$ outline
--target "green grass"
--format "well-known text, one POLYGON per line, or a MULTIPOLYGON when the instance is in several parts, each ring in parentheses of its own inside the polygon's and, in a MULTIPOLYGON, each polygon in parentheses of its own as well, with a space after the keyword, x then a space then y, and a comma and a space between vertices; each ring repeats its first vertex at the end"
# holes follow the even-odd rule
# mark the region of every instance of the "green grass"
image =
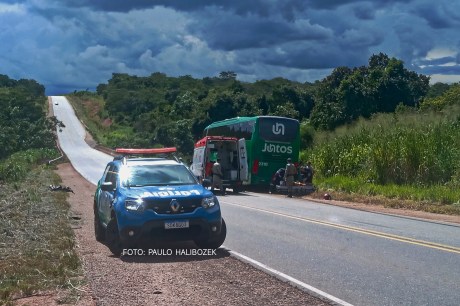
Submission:
POLYGON ((30 295, 40 290, 68 289, 68 293, 62 302, 69 302, 77 298, 75 292, 71 293, 72 289, 70 282, 76 287, 82 282, 82 272, 79 259, 74 249, 75 243, 73 232, 70 226, 70 219, 69 206, 66 200, 67 194, 59 192, 52 192, 47 189, 50 184, 60 184, 60 179, 49 166, 38 166, 26 173, 23 179, 10 183, 0 182, 0 304, 12 305, 12 299, 19 297, 30 295))
POLYGON ((359 178, 352 178, 336 175, 338 176, 315 178, 314 182, 317 188, 321 191, 332 193, 334 194, 333 198, 337 200, 343 200, 367 203, 380 204, 387 207, 411 209, 443 214, 460 215, 460 191, 447 185, 433 185, 425 187, 417 186, 391 184, 381 185, 366 181, 359 178))
POLYGON ((315 168, 315 182, 322 190, 333 190, 340 197, 350 201, 369 202, 377 202, 390 207, 414 209, 447 214, 460 214, 460 108, 455 105, 439 111, 425 111, 409 110, 405 112, 392 114, 378 114, 369 120, 361 119, 353 124, 341 127, 332 132, 323 131, 315 133, 313 145, 300 153, 302 162, 310 160, 315 168))

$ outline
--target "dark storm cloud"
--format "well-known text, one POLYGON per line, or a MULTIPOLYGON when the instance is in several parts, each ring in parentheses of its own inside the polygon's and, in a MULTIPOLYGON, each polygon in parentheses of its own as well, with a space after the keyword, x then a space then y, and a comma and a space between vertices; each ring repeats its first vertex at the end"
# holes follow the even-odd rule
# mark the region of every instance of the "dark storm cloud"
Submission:
POLYGON ((5 73, 17 78, 34 78, 49 88, 92 88, 107 81, 113 73, 127 73, 142 76, 159 71, 172 76, 189 75, 196 77, 216 76, 221 71, 234 70, 240 79, 251 81, 276 77, 283 77, 299 81, 313 81, 328 75, 337 66, 353 67, 366 65, 370 56, 381 52, 404 61, 406 66, 420 73, 432 72, 441 75, 455 75, 458 70, 460 42, 457 31, 460 26, 460 2, 447 0, 383 0, 379 1, 363 0, 234 0, 133 0, 24 0, 20 1, 0 0, 0 66, 5 73))
POLYGON ((274 50, 266 49, 260 52, 254 59, 263 58, 264 63, 275 66, 302 69, 332 69, 341 66, 360 66, 365 64, 368 56, 367 51, 361 51, 354 49, 341 49, 339 46, 333 47, 326 45, 317 44, 305 45, 293 44, 281 49, 276 49, 274 50))
MULTIPOLYGON (((71 7, 75 8, 88 7, 96 10, 118 12, 127 12, 132 10, 152 8, 156 6, 162 6, 185 12, 192 12, 213 7, 232 12, 238 15, 254 14, 266 17, 273 13, 279 13, 287 19, 292 20, 297 13, 310 9, 334 9, 341 6, 356 2, 360 3, 363 1, 357 0, 285 0, 281 1, 261 0, 236 0, 232 1, 224 0, 133 0, 129 1, 123 0, 67 0, 59 1, 55 0, 56 5, 58 3, 64 7, 71 7)), ((382 1, 385 3, 398 1, 382 1)))
POLYGON ((239 16, 229 15, 224 15, 225 18, 214 19, 210 18, 205 18, 192 24, 190 28, 193 33, 206 40, 209 46, 212 48, 224 50, 236 50, 240 49, 268 47, 289 42, 310 40, 321 41, 331 37, 331 31, 320 26, 314 26, 305 21, 294 24, 271 19, 259 18, 243 18, 239 16))
POLYGON ((415 9, 416 13, 421 17, 426 20, 426 21, 431 27, 435 29, 439 29, 448 28, 452 26, 452 21, 449 16, 443 8, 439 6, 434 6, 428 3, 419 6, 415 9))
MULTIPOLYGON (((97 1, 91 0, 65 0, 63 1, 55 1, 55 3, 61 3, 61 6, 78 8, 85 7, 89 7, 96 10, 107 11, 127 12, 136 9, 143 9, 152 8, 156 6, 162 6, 185 12, 200 10, 206 7, 217 7, 225 9, 230 9, 242 14, 249 12, 259 12, 263 14, 267 13, 266 7, 272 6, 273 1, 260 0, 248 1, 207 0, 135 0, 128 1, 124 0, 102 0, 97 1)), ((296 2, 291 0, 292 1, 286 1, 288 6, 296 2)), ((294 8, 299 6, 293 5, 294 8)))
POLYGON ((373 6, 369 4, 362 4, 364 5, 359 5, 353 8, 354 15, 359 19, 364 20, 370 20, 374 19, 375 15, 375 10, 373 6))

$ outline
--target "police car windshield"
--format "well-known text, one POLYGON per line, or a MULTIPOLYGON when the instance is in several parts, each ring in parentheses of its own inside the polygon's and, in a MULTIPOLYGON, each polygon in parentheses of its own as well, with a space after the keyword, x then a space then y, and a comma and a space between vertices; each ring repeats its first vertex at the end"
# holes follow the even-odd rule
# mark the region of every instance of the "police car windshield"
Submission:
POLYGON ((198 184, 195 178, 184 165, 131 165, 120 171, 122 183, 125 186, 133 187, 148 186, 177 185, 183 185, 198 184))

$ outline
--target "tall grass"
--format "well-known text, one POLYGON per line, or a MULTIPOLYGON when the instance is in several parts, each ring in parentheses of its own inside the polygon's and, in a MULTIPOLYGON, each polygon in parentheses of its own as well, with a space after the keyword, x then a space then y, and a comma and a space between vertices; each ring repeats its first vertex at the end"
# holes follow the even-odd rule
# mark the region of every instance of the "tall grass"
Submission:
POLYGON ((373 121, 361 122, 345 131, 338 131, 334 134, 318 139, 312 149, 302 153, 302 159, 311 159, 316 168, 316 173, 325 176, 341 175, 343 176, 360 177, 369 181, 381 184, 405 184, 426 185, 450 183, 458 177, 460 168, 460 119, 450 120, 420 120, 425 118, 421 116, 416 120, 410 116, 392 115, 382 115, 373 121))
POLYGON ((460 187, 460 112, 455 108, 451 108, 449 113, 417 113, 391 114, 379 115, 370 120, 361 120, 352 126, 344 127, 332 133, 321 132, 316 135, 313 147, 301 153, 301 160, 312 160, 317 176, 325 178, 337 176, 344 178, 348 177, 351 181, 366 184, 405 186, 416 186, 425 188, 437 186, 436 199, 443 201, 459 201, 458 194, 449 196, 445 200, 441 199, 450 189, 460 187))

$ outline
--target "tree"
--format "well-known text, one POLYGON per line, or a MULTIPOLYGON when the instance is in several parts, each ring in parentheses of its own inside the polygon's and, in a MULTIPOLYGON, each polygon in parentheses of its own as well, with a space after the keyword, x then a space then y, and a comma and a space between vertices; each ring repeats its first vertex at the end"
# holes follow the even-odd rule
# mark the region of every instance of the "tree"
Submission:
POLYGON ((44 95, 44 87, 40 84, 33 80, 27 80, 23 79, 18 81, 13 80, 6 76, 0 74, 0 160, 16 152, 29 149, 44 148, 50 148, 55 146, 55 137, 53 132, 58 122, 54 117, 47 118, 45 112, 47 99, 44 95))
POLYGON ((221 73, 220 71, 219 78, 222 79, 226 79, 224 80, 232 79, 236 79, 237 75, 235 72, 231 71, 222 71, 221 73))
POLYGON ((331 75, 322 80, 317 86, 314 95, 315 104, 312 110, 310 118, 312 124, 315 128, 326 129, 330 130, 347 121, 347 116, 345 104, 343 102, 340 98, 339 88, 342 82, 351 75, 353 71, 346 67, 339 67, 334 69, 331 75))
POLYGON ((446 92, 450 87, 450 85, 448 84, 438 82, 430 86, 427 93, 424 98, 425 99, 435 98, 440 96, 446 92))
POLYGON ((237 113, 235 105, 235 95, 231 92, 227 91, 221 92, 212 91, 206 99, 210 105, 208 109, 208 115, 211 122, 218 121, 230 118, 236 117, 237 113))
POLYGON ((362 67, 351 69, 344 67, 335 68, 333 73, 322 81, 318 87, 315 97, 315 105, 312 113, 311 122, 315 127, 332 128, 344 123, 349 123, 362 116, 368 118, 372 115, 379 112, 394 112, 398 105, 411 106, 416 106, 427 92, 429 81, 428 77, 411 72, 404 68, 403 62, 394 58, 389 58, 386 54, 381 53, 370 57, 368 67, 362 67))
POLYGON ((284 117, 293 118, 298 118, 299 116, 299 112, 296 110, 295 109, 294 105, 292 102, 288 102, 283 105, 277 105, 275 110, 273 111, 272 115, 284 117))

